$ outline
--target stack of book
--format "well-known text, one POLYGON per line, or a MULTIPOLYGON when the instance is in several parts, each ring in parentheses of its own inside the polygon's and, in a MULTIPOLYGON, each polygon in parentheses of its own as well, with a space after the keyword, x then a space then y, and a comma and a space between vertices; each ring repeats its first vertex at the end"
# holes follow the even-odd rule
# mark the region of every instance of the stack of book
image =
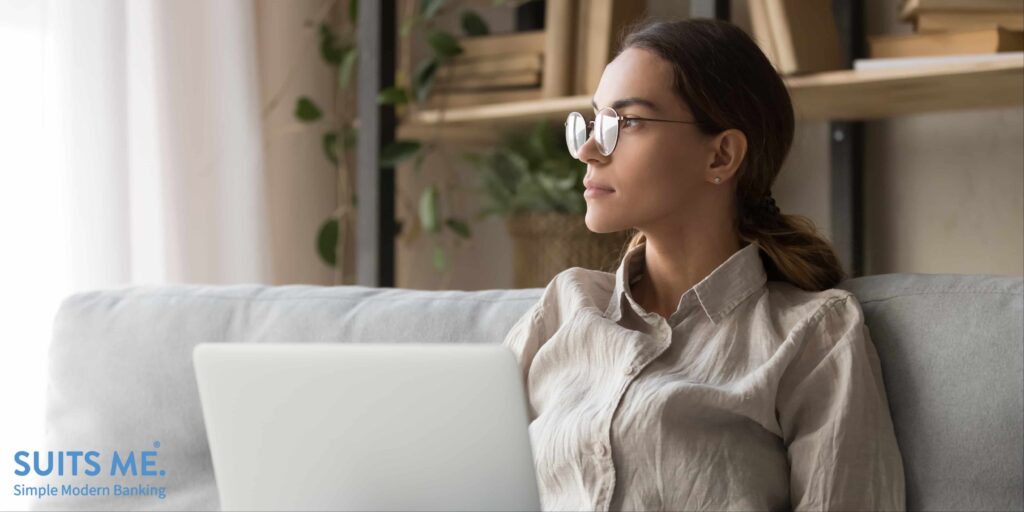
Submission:
POLYGON ((545 31, 529 31, 515 33, 461 38, 459 43, 463 50, 461 54, 439 70, 428 102, 429 108, 439 108, 442 103, 448 108, 453 108, 539 99, 541 95, 542 78, 544 66, 545 31))
POLYGON ((907 35, 892 35, 869 37, 870 57, 875 58, 895 58, 974 54, 992 54, 1002 52, 1016 52, 1024 50, 1024 0, 903 0, 900 9, 901 19, 914 23, 915 33, 907 35))

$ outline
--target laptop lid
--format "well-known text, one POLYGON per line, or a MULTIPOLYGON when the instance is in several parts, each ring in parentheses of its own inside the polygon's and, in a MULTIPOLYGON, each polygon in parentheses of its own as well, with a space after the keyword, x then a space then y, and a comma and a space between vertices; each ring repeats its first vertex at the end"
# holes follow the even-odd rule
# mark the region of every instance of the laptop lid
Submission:
POLYGON ((504 345, 343 343, 274 344, 200 343, 193 353, 197 381, 222 509, 231 510, 540 510, 540 503, 528 429, 527 404, 516 356, 504 345))

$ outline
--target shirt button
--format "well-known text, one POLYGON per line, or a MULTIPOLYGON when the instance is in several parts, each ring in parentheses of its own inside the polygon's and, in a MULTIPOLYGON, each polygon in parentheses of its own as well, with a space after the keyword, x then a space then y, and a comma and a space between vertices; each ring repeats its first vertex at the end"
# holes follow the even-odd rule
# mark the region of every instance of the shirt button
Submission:
POLYGON ((600 457, 604 457, 608 454, 608 450, 604 443, 596 442, 594 446, 595 453, 600 457))
POLYGON ((624 370, 624 374, 628 376, 630 376, 635 375, 638 371, 638 367, 635 365, 630 365, 624 370))

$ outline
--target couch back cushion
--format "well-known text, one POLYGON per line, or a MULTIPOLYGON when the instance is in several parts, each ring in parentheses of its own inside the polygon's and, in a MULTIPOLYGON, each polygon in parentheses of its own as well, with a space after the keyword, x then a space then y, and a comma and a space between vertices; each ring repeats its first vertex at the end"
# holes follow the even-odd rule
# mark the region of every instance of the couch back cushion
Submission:
POLYGON ((33 499, 31 506, 41 509, 154 510, 220 509, 192 363, 191 350, 199 342, 422 342, 499 343, 516 320, 539 298, 542 289, 439 292, 353 286, 335 287, 297 286, 169 286, 130 288, 83 293, 66 298, 57 316, 50 352, 46 450, 97 450, 105 460, 114 452, 153 450, 164 477, 126 478, 106 476, 46 477, 44 483, 107 486, 118 484, 165 486, 165 500, 154 496, 62 496, 33 499))
POLYGON ((892 274, 850 279, 839 286, 856 293, 865 313, 865 321, 879 354, 894 424, 905 467, 908 510, 1024 510, 1024 304, 1024 278, 976 275, 892 274))

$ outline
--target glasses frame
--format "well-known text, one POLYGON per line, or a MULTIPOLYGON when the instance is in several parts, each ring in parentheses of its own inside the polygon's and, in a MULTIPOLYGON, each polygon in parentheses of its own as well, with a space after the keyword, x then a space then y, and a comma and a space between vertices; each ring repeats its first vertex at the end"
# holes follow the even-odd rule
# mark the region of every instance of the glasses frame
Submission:
POLYGON ((610 117, 616 119, 615 130, 615 139, 611 146, 606 153, 603 148, 603 144, 594 137, 600 153, 604 156, 610 156, 617 145, 622 125, 625 121, 630 120, 687 124, 700 124, 696 121, 687 121, 660 119, 650 118, 635 116, 621 116, 612 107, 606 107, 599 110, 595 115, 595 119, 587 121, 581 113, 575 111, 568 114, 564 124, 566 132, 566 143, 569 151, 573 158, 578 158, 579 151, 586 143, 594 133, 594 125, 596 118, 602 115, 602 112, 611 111, 610 117), (572 120, 574 115, 585 121, 585 139, 578 149, 574 150, 572 145, 570 144, 568 136, 569 124, 572 120))

